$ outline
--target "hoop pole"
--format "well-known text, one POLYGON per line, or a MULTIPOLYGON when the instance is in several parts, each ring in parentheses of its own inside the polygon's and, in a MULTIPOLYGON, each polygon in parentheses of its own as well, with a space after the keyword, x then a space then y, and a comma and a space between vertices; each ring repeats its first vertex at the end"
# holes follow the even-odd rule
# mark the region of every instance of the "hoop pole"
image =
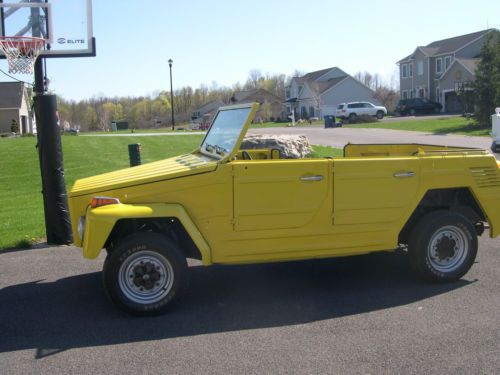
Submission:
POLYGON ((73 240, 71 224, 70 220, 64 170, 61 138, 57 115, 57 104, 56 95, 45 95, 44 68, 44 59, 39 57, 35 62, 34 72, 35 76, 35 96, 34 101, 37 124, 37 130, 38 148, 44 208, 47 243, 59 245, 70 244, 73 240))
POLYGON ((73 241, 72 233, 65 182, 60 131, 57 118, 57 101, 55 95, 36 94, 35 99, 35 109, 37 121, 37 127, 38 149, 42 182, 42 189, 46 229, 47 243, 59 245, 69 244, 73 241))
POLYGON ((34 76, 35 80, 34 91, 36 95, 43 95, 44 91, 45 91, 44 78, 43 59, 39 57, 39 58, 36 59, 34 67, 34 76))

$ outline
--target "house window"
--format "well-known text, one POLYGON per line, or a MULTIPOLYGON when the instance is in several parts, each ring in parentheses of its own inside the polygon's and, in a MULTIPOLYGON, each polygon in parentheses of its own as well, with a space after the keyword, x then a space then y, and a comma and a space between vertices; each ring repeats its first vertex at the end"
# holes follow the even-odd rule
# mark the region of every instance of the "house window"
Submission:
POLYGON ((408 74, 407 76, 407 64, 403 64, 402 67, 402 78, 407 78, 408 74))
POLYGON ((455 81, 454 84, 454 89, 456 93, 457 91, 457 93, 464 90, 464 83, 460 81, 455 81))
POLYGON ((408 94, 407 90, 403 90, 402 93, 402 99, 406 99, 408 98, 408 94))
POLYGON ((422 60, 421 60, 417 62, 417 74, 420 76, 422 76, 424 72, 424 65, 422 60))
POLYGON ((443 70, 442 67, 443 69, 442 62, 443 64, 442 58, 437 58, 436 61, 436 72, 437 74, 441 74, 443 70))
POLYGON ((290 90, 288 87, 286 90, 286 97, 288 100, 291 96, 290 95, 290 90))
POLYGON ((413 89, 409 91, 409 96, 410 98, 414 98, 415 94, 414 96, 414 90, 413 89))
POLYGON ((408 65, 408 69, 409 77, 412 78, 413 76, 413 63, 409 63, 408 65))
POLYGON ((311 117, 315 117, 315 110, 313 106, 310 106, 309 109, 309 115, 310 119, 311 117))
POLYGON ((445 71, 448 69, 451 64, 451 56, 446 56, 445 59, 444 67, 445 71))
POLYGON ((426 92, 425 88, 419 88, 418 93, 418 97, 421 98, 425 98, 425 90, 426 92))

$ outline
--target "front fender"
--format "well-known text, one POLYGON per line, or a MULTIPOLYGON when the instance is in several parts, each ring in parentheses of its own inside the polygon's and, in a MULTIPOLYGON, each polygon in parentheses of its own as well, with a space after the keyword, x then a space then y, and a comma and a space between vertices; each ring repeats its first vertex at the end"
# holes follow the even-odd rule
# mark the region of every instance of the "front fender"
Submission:
POLYGON ((175 217, 180 221, 189 235, 200 251, 202 258, 202 262, 205 266, 211 264, 210 248, 205 240, 183 207, 178 204, 143 204, 139 205, 131 204, 120 204, 122 203, 93 208, 89 207, 86 212, 85 229, 83 243, 83 257, 90 259, 94 259, 99 255, 117 221, 122 219, 175 217))

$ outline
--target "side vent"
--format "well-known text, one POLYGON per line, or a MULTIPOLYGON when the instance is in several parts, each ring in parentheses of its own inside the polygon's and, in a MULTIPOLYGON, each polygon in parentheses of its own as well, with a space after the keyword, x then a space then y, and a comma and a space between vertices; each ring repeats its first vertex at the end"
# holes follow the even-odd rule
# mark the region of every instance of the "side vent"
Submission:
POLYGON ((470 169, 472 176, 479 187, 483 188, 496 187, 500 187, 500 169, 493 167, 478 167, 470 169))

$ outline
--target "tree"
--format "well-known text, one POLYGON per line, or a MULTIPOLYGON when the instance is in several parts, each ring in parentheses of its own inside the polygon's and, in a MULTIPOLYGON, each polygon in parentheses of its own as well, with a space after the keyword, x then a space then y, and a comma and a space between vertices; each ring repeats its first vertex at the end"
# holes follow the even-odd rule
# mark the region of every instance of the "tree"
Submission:
POLYGON ((259 70, 254 69, 249 72, 249 75, 247 81, 244 86, 244 90, 249 90, 259 88, 259 85, 264 78, 262 75, 261 71, 259 70))
POLYGON ((393 89, 384 85, 379 85, 375 90, 374 98, 376 99, 390 112, 394 111, 396 107, 397 102, 399 98, 399 93, 393 89))
POLYGON ((272 116, 272 110, 271 105, 266 99, 263 104, 261 106, 261 111, 260 111, 264 121, 269 121, 272 116))
POLYGON ((85 126, 90 130, 96 129, 97 127, 97 115, 94 109, 90 106, 87 106, 85 110, 83 117, 83 121, 85 126))
POLYGON ((389 83, 386 83, 378 73, 370 74, 372 73, 366 72, 358 72, 354 75, 355 79, 356 79, 364 84, 374 91, 373 99, 375 99, 388 109, 389 113, 395 110, 396 105, 399 98, 399 94, 395 88, 398 84, 395 84, 394 74, 391 78, 389 83))
POLYGON ((490 117, 494 112, 494 108, 500 105, 500 32, 495 30, 490 33, 486 42, 483 46, 480 55, 481 59, 476 72, 476 80, 473 86, 475 90, 476 100, 476 118, 480 126, 490 127, 490 117))
MULTIPOLYGON (((361 82, 365 85, 373 89, 377 88, 375 87, 374 76, 370 73, 366 71, 364 72, 359 72, 355 74, 354 78, 361 82)), ((378 74, 375 74, 375 77, 376 75, 378 80, 378 74)))

